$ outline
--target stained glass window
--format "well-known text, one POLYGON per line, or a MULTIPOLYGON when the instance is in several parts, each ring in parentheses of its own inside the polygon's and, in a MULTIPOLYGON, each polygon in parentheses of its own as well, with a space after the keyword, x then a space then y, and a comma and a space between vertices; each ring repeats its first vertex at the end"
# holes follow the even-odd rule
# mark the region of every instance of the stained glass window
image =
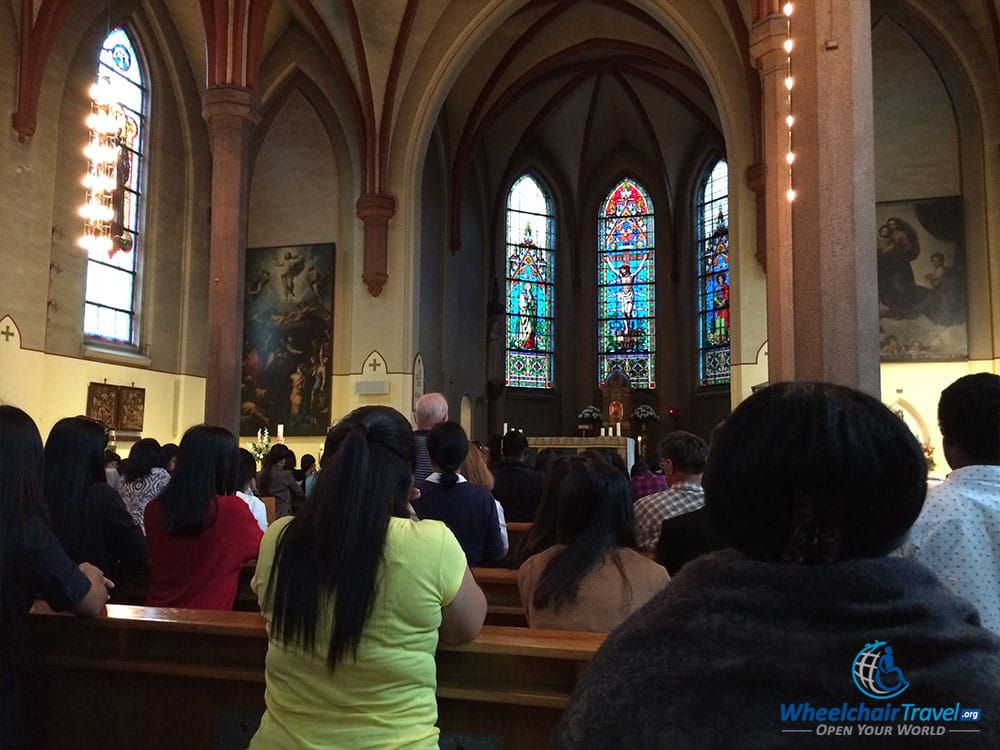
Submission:
POLYGON ((697 209, 698 245, 698 305, 699 379, 702 386, 724 385, 730 383, 730 305, 728 206, 728 171, 726 162, 720 159, 707 171, 699 192, 697 209))
POLYGON ((601 385, 615 369, 619 369, 628 377, 632 388, 655 388, 655 317, 654 263, 655 245, 653 205, 646 191, 632 179, 623 179, 609 194, 603 203, 598 222, 598 380, 601 385))
POLYGON ((147 94, 136 49, 124 28, 115 28, 104 40, 97 64, 97 84, 92 91, 91 141, 88 147, 89 168, 86 181, 89 204, 101 179, 108 180, 107 218, 94 230, 93 221, 88 228, 88 239, 82 242, 89 252, 85 300, 84 333, 87 337, 123 344, 136 344, 136 298, 138 265, 137 260, 140 249, 141 187, 143 183, 145 106, 147 94), (101 128, 102 119, 110 124, 101 128))
POLYGON ((554 252, 555 223, 551 200, 545 187, 531 175, 525 173, 514 183, 508 195, 506 218, 506 384, 512 387, 549 389, 553 387, 554 331, 554 252))

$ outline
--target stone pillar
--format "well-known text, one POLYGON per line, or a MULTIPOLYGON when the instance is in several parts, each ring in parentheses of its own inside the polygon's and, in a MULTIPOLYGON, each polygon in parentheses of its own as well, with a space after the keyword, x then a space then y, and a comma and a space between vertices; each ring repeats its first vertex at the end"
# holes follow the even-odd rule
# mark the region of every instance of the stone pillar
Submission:
POLYGON ((793 95, 795 161, 793 175, 797 197, 792 206, 794 353, 796 380, 824 380, 852 386, 880 398, 874 170, 874 138, 870 4, 865 0, 798 0, 791 20, 794 45, 792 73, 796 80, 793 95))
POLYGON ((786 17, 782 15, 769 15, 754 25, 751 34, 751 51, 761 75, 762 111, 762 163, 753 171, 757 182, 763 182, 762 188, 757 194, 758 206, 763 205, 763 231, 764 245, 757 250, 766 272, 768 358, 768 378, 770 382, 795 380, 795 313, 793 305, 793 281, 791 204, 787 201, 788 173, 786 158, 788 147, 786 75, 787 71, 787 54, 783 47, 787 32, 786 17))
POLYGON ((392 196, 378 193, 370 193, 359 197, 356 206, 357 216, 362 220, 364 227, 364 255, 363 280, 372 296, 379 296, 388 277, 387 264, 388 221, 394 216, 396 203, 392 196))
POLYGON ((767 264, 769 380, 826 380, 854 387, 879 398, 877 271, 875 253, 874 139, 869 2, 862 0, 796 0, 791 18, 793 92, 792 97, 795 200, 789 209, 785 196, 788 186, 785 71, 785 16, 773 14, 759 19, 753 30, 753 52, 762 71, 764 159, 767 209, 767 264))
POLYGON ((252 131, 259 118, 259 103, 253 91, 242 87, 220 85, 209 87, 203 96, 203 116, 208 124, 212 161, 209 294, 208 299, 208 351, 205 408, 205 421, 239 434, 245 257, 247 233, 249 181, 249 147, 252 131))

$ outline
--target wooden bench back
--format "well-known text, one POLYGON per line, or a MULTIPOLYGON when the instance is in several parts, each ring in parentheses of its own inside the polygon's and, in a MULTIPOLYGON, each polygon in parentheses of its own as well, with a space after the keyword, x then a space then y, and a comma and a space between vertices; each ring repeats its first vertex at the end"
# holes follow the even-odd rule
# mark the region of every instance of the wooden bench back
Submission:
MULTIPOLYGON (((24 746, 41 749, 66 747, 67 737, 78 747, 140 747, 147 749, 215 746, 221 730, 252 733, 264 708, 264 668, 267 640, 263 619, 256 613, 108 605, 106 616, 87 620, 53 613, 42 603, 37 603, 28 623, 25 645, 26 669, 21 702, 26 731, 24 746), (113 707, 112 715, 95 716, 93 701, 80 698, 92 694, 96 684, 100 686, 100 705, 113 707)), ((604 640, 604 634, 487 626, 474 641, 460 646, 441 645, 437 657, 439 724, 443 732, 502 736, 507 748, 546 748, 581 671, 604 640)), ((233 746, 246 747, 248 735, 232 738, 233 746)))

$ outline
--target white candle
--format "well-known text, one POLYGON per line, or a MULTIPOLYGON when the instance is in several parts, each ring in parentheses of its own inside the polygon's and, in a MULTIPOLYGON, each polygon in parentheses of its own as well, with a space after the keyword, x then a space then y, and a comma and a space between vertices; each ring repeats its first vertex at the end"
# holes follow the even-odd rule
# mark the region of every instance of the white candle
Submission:
POLYGON ((506 435, 508 431, 508 424, 509 423, 505 422, 503 424, 503 435, 506 435))
POLYGON ((284 425, 282 424, 278 424, 277 429, 277 437, 281 440, 284 436, 284 425))
POLYGON ((605 427, 601 427, 601 430, 600 435, 603 436, 601 437, 606 436, 606 429, 605 427))
POLYGON ((620 437, 621 435, 621 422, 616 422, 616 436, 620 437))

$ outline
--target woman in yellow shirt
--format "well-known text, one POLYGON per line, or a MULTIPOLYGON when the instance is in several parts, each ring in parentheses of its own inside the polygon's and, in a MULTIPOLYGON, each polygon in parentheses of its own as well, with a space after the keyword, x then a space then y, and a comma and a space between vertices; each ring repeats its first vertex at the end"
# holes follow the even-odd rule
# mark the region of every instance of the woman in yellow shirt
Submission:
POLYGON ((266 664, 266 711, 250 748, 436 748, 438 744, 435 653, 439 640, 457 644, 475 638, 485 618, 486 603, 466 564, 464 553, 452 533, 440 521, 411 521, 406 510, 412 487, 415 452, 411 426, 401 414, 385 406, 361 407, 342 419, 328 434, 317 484, 298 516, 277 519, 263 536, 253 585, 267 623, 269 642, 266 664))

